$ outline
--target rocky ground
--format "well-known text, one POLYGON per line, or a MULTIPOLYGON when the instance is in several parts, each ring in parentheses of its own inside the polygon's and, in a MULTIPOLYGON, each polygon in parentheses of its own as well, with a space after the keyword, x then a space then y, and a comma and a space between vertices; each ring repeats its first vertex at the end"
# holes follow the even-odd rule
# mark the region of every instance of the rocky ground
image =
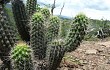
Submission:
POLYGON ((81 45, 80 47, 79 47, 74 51, 70 53, 65 54, 64 60, 63 58, 61 65, 59 66, 61 67, 60 70, 110 70, 110 41, 97 41, 99 42, 93 41, 84 41, 81 45))

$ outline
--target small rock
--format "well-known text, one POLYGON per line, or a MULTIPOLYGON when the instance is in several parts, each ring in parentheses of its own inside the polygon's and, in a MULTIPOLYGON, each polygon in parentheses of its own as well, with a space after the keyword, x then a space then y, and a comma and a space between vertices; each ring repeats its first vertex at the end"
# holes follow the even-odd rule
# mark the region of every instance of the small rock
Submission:
POLYGON ((104 48, 100 48, 96 50, 99 52, 100 53, 104 51, 104 48))
POLYGON ((93 49, 91 50, 86 50, 85 54, 97 54, 97 50, 93 49))

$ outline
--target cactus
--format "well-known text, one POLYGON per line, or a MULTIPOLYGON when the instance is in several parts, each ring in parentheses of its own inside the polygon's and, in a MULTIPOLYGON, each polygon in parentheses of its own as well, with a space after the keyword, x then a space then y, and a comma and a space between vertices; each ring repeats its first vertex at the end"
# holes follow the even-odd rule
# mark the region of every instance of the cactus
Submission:
POLYGON ((50 42, 56 38, 58 37, 59 28, 60 24, 60 19, 58 17, 54 16, 53 15, 50 19, 50 21, 49 26, 47 30, 48 32, 47 31, 47 36, 48 40, 47 38, 48 42, 50 42))
POLYGON ((33 63, 31 56, 31 50, 29 46, 25 44, 20 43, 18 44, 17 44, 15 48, 12 49, 11 54, 11 58, 13 62, 12 62, 14 67, 12 67, 16 70, 34 70, 33 63))
POLYGON ((62 59, 64 55, 65 51, 63 44, 65 42, 61 39, 56 39, 54 40, 50 43, 48 48, 47 49, 47 57, 49 69, 47 70, 56 70, 58 66, 59 66, 62 59))
POLYGON ((31 17, 36 11, 37 0, 27 0, 26 8, 28 16, 31 17))
POLYGON ((16 41, 16 36, 15 38, 16 35, 15 34, 17 33, 13 32, 13 30, 10 25, 9 21, 7 17, 6 10, 5 12, 4 5, 2 4, 0 4, 0 57, 4 64, 4 67, 0 68, 4 70, 6 68, 11 69, 11 65, 9 57, 5 57, 8 56, 9 56, 9 54, 11 50, 11 49, 14 45, 14 44, 16 41), (7 60, 6 61, 6 59, 7 59, 7 60))
POLYGON ((31 46, 33 50, 34 57, 37 59, 43 59, 45 56, 46 46, 45 42, 46 44, 45 40, 46 42, 45 38, 44 27, 43 23, 44 24, 43 18, 44 19, 41 13, 36 13, 32 16, 31 23, 31 31, 30 32, 31 36, 30 34, 31 39, 30 40, 31 46))
POLYGON ((66 50, 69 52, 74 51, 80 44, 80 43, 83 39, 85 34, 86 26, 87 23, 88 25, 88 20, 86 16, 85 15, 81 13, 82 14, 78 14, 74 19, 71 25, 71 26, 70 30, 66 39, 66 44, 65 42, 66 50))
POLYGON ((14 16, 18 30, 19 33, 22 39, 27 42, 30 41, 29 28, 30 30, 29 24, 28 17, 26 13, 25 7, 22 1, 20 0, 13 0, 12 3, 12 8, 14 16))
POLYGON ((41 10, 40 5, 38 3, 36 7, 36 12, 40 12, 41 10))
MULTIPOLYGON (((72 51, 76 49, 80 44, 83 39, 85 34, 86 26, 88 19, 84 14, 78 14, 74 19, 72 22, 70 30, 67 35, 66 39, 62 38, 63 39, 60 39, 62 32, 62 25, 59 18, 55 16, 51 16, 50 18, 50 13, 48 9, 46 8, 41 9, 40 12, 41 13, 35 13, 36 11, 36 0, 28 0, 27 2, 26 9, 25 7, 22 1, 23 0, 12 0, 12 8, 15 20, 18 30, 19 34, 20 34, 22 39, 27 42, 29 41, 30 44, 29 44, 32 49, 32 52, 29 47, 29 46, 22 44, 24 45, 19 45, 19 44, 14 48, 12 49, 11 56, 12 62, 14 66, 13 70, 14 69, 19 70, 57 70, 58 65, 59 66, 62 59, 66 51, 72 51), (33 56, 34 58, 32 58, 31 51, 33 54, 33 56), (31 59, 34 59, 35 63, 34 61, 35 64, 33 64, 33 60, 31 59)), ((8 56, 10 52, 10 51, 14 44, 16 40, 14 39, 15 37, 14 33, 11 27, 8 23, 7 17, 4 15, 5 13, 3 9, 3 7, 5 3, 1 5, 1 0, 0 1, 0 14, 2 19, 0 19, 0 52, 2 52, 4 53, 0 55, 7 56, 8 56)), ((12 68, 9 69, 12 70, 12 68)), ((6 63, 9 64, 11 63, 6 63)), ((4 70, 3 68, 2 70, 4 70)))
POLYGON ((41 12, 43 15, 45 19, 49 19, 50 15, 50 12, 48 8, 43 8, 42 7, 41 12))

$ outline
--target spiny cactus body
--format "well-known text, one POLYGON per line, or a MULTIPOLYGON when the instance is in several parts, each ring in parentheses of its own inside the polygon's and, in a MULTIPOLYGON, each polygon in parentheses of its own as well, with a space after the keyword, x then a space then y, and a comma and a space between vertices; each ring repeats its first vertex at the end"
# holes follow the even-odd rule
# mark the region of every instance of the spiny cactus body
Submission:
POLYGON ((58 35, 60 24, 60 19, 58 17, 54 16, 53 15, 50 19, 49 27, 47 29, 48 33, 47 31, 47 36, 48 40, 47 38, 48 42, 50 42, 56 38, 58 37, 58 35))
POLYGON ((16 33, 14 32, 13 31, 13 30, 10 25, 9 20, 8 20, 6 12, 4 8, 4 7, 5 6, 0 4, 0 57, 3 62, 4 66, 3 70, 4 69, 6 68, 11 69, 11 66, 9 57, 8 57, 12 47, 13 47, 15 42, 16 42, 16 36, 15 38, 16 33), (6 56, 7 56, 7 57, 6 58, 6 56), (6 59, 7 59, 7 60, 6 61, 6 59))
POLYGON ((23 1, 19 0, 13 0, 12 3, 12 8, 14 16, 18 30, 19 33, 22 39, 27 42, 28 41, 30 41, 30 37, 29 32, 30 28, 29 25, 28 17, 26 13, 25 7, 23 3, 23 1))
POLYGON ((48 8, 43 8, 42 7, 41 12, 43 15, 45 19, 49 19, 50 15, 50 12, 48 8))
POLYGON ((71 25, 71 27, 67 37, 65 47, 66 45, 67 51, 71 51, 70 52, 76 49, 80 44, 84 37, 86 28, 86 24, 88 24, 88 18, 83 14, 78 14, 74 19, 71 25))
POLYGON ((36 11, 37 0, 27 0, 26 8, 28 16, 31 17, 32 17, 32 16, 36 11))
POLYGON ((31 23, 31 31, 30 32, 31 36, 30 34, 31 40, 30 41, 32 49, 33 49, 33 53, 36 59, 43 59, 45 56, 46 46, 45 42, 46 44, 45 39, 44 27, 44 23, 43 19, 44 19, 41 13, 36 13, 32 16, 31 23))
POLYGON ((47 49, 47 59, 49 64, 47 65, 49 65, 49 69, 47 70, 56 70, 57 68, 60 64, 65 52, 64 46, 63 45, 64 41, 61 39, 56 39, 52 41, 50 45, 49 43, 49 47, 47 49))
POLYGON ((19 44, 14 48, 12 49, 11 54, 11 58, 13 62, 12 62, 14 67, 12 67, 16 70, 34 70, 33 64, 31 56, 31 51, 30 47, 25 44, 19 44))
POLYGON ((40 12, 41 10, 40 5, 38 3, 36 7, 36 12, 40 12))

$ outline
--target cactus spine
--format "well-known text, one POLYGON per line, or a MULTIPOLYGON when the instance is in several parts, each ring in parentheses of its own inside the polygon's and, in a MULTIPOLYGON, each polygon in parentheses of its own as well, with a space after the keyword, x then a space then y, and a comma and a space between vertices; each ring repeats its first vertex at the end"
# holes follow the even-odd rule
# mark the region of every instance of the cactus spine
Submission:
POLYGON ((2 4, 0 4, 0 57, 4 64, 4 68, 3 66, 2 69, 8 68, 9 70, 13 67, 11 67, 10 58, 5 56, 9 56, 9 54, 11 50, 11 49, 14 45, 15 41, 16 43, 16 39, 15 34, 17 33, 14 33, 9 23, 9 21, 7 17, 6 10, 5 12, 4 5, 2 4), (7 60, 6 61, 6 59, 7 59, 7 60))
POLYGON ((86 16, 83 14, 78 14, 74 19, 71 25, 70 32, 69 32, 67 37, 65 47, 66 45, 66 50, 70 52, 74 50, 79 46, 81 41, 83 40, 85 33, 86 28, 86 24, 88 24, 88 20, 86 16))
POLYGON ((29 37, 31 37, 30 41, 32 49, 33 49, 33 53, 36 59, 40 59, 39 60, 44 58, 45 56, 46 49, 46 45, 45 42, 46 44, 45 39, 44 27, 44 23, 43 19, 44 19, 41 13, 36 13, 32 16, 31 25, 31 31, 30 32, 31 36, 29 37))
POLYGON ((12 3, 12 8, 14 16, 18 30, 19 33, 22 39, 27 42, 28 41, 30 41, 29 28, 30 30, 29 25, 28 16, 27 16, 24 4, 23 3, 21 0, 13 0, 12 3))
POLYGON ((16 47, 12 49, 11 53, 11 57, 13 62, 12 62, 14 67, 12 67, 16 70, 34 70, 33 63, 31 56, 31 51, 30 47, 25 44, 17 44, 17 46, 16 47))

